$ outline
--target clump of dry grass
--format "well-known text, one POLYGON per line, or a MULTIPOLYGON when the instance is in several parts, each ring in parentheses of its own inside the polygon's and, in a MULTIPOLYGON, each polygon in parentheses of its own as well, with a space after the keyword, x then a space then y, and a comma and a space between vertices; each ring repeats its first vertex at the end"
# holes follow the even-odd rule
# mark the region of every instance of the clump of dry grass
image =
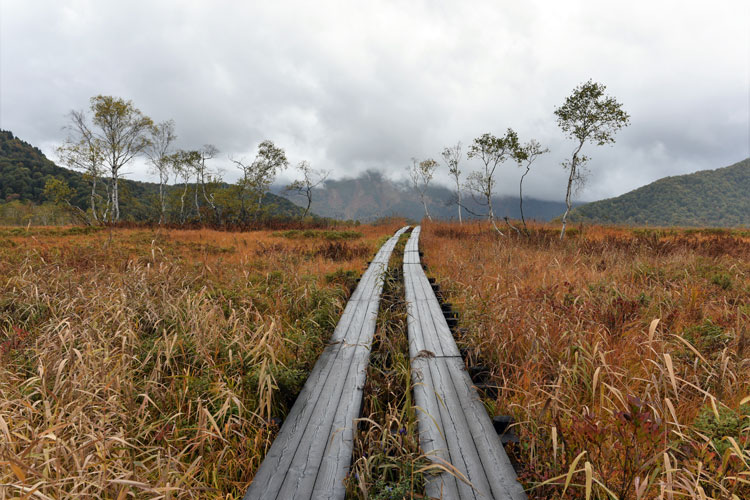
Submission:
POLYGON ((498 237, 483 224, 434 224, 426 224, 422 234, 426 263, 440 281, 450 301, 458 306, 466 333, 461 340, 491 370, 500 395, 487 406, 515 416, 522 443, 513 452, 525 467, 521 476, 532 498, 616 498, 621 499, 750 498, 750 363, 747 346, 750 296, 750 243, 745 234, 680 231, 647 231, 594 227, 578 228, 572 238, 560 243, 553 227, 533 226, 530 237, 498 237))
MULTIPOLYGON (((361 269, 365 255, 338 262, 310 251, 321 242, 291 243, 267 233, 221 233, 207 230, 158 232, 121 229, 93 234, 12 235, 13 245, 1 246, 0 279, 0 498, 236 498, 244 492, 342 310, 347 292, 338 281, 325 282, 325 273, 361 269), (272 253, 257 252, 261 245, 278 245, 272 253)), ((364 229, 364 240, 374 251, 376 240, 393 228, 364 229)))

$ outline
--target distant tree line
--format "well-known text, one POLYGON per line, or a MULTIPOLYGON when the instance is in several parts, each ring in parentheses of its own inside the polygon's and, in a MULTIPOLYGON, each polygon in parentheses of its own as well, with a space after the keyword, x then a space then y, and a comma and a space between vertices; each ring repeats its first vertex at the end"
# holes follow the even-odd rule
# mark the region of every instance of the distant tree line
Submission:
MULTIPOLYGON (((462 182, 460 165, 462 158, 462 146, 460 142, 443 150, 441 155, 450 175, 455 181, 455 202, 458 212, 458 221, 462 223, 462 209, 468 211, 473 215, 482 215, 469 210, 462 201, 464 192, 470 195, 476 203, 485 208, 485 216, 494 229, 502 236, 492 202, 496 188, 498 169, 508 161, 524 169, 519 182, 519 200, 522 229, 516 228, 507 217, 503 217, 506 225, 518 233, 528 233, 523 210, 523 182, 536 158, 550 151, 533 138, 523 144, 517 133, 510 127, 501 138, 487 132, 474 139, 466 153, 466 158, 479 164, 479 168, 469 173, 462 182)), ((575 88, 562 105, 554 110, 558 125, 568 138, 574 140, 575 146, 570 158, 563 162, 562 167, 569 173, 566 188, 566 210, 563 216, 560 238, 564 237, 567 220, 571 209, 573 193, 582 186, 585 180, 584 171, 588 157, 582 154, 583 146, 587 143, 598 145, 613 144, 615 132, 629 124, 629 116, 614 98, 604 94, 605 86, 590 80, 575 88)), ((413 158, 409 171, 412 185, 424 207, 426 218, 431 219, 427 206, 426 191, 440 163, 431 158, 421 160, 413 158)))
MULTIPOLYGON (((267 192, 280 172, 291 166, 285 151, 270 140, 259 142, 254 159, 228 158, 240 171, 240 178, 233 184, 226 183, 214 163, 221 152, 212 144, 186 149, 175 149, 176 127, 172 120, 157 122, 143 113, 130 101, 117 97, 100 95, 92 98, 86 111, 71 111, 68 117, 66 141, 56 150, 61 163, 78 173, 58 168, 39 151, 14 138, 10 132, 0 132, 0 199, 10 202, 17 200, 45 200, 65 211, 70 220, 91 224, 113 223, 122 220, 122 205, 127 206, 128 218, 174 224, 245 225, 273 215, 309 217, 314 190, 326 180, 330 172, 315 169, 304 160, 295 167, 300 177, 285 188, 303 195, 306 202, 304 209, 267 192), (128 181, 122 178, 126 167, 137 157, 145 159, 158 179, 157 184, 128 181)), ((455 201, 459 221, 463 220, 462 211, 485 217, 498 233, 502 234, 493 205, 499 169, 508 162, 523 169, 519 184, 521 228, 515 227, 507 217, 502 217, 506 225, 517 232, 528 232, 523 211, 523 183, 536 159, 549 151, 534 139, 523 142, 511 127, 501 137, 486 133, 474 139, 465 152, 460 142, 443 150, 440 156, 455 184, 455 201), (464 157, 480 167, 464 176, 462 164, 464 157), (466 195, 485 211, 481 214, 469 209, 463 201, 466 195)), ((604 94, 605 86, 589 80, 575 88, 563 104, 554 111, 559 127, 575 144, 572 154, 562 165, 568 173, 561 239, 564 235, 573 195, 583 184, 588 157, 581 153, 586 142, 601 145, 614 143, 614 134, 629 123, 629 117, 615 99, 604 94)), ((413 159, 410 171, 411 184, 418 194, 427 218, 431 219, 427 201, 428 188, 440 164, 433 158, 413 159)))
POLYGON ((71 111, 66 129, 68 133, 66 140, 57 150, 61 164, 82 173, 89 189, 87 203, 81 204, 80 194, 76 197, 65 179, 56 178, 47 180, 44 192, 46 198, 66 208, 80 220, 90 224, 113 223, 121 220, 123 174, 125 167, 138 157, 144 158, 158 179, 158 190, 149 197, 150 219, 162 224, 204 223, 214 225, 243 225, 271 215, 308 217, 313 189, 326 179, 327 173, 313 169, 305 160, 296 167, 302 177, 286 188, 305 194, 309 202, 304 210, 283 199, 269 194, 268 190, 280 172, 290 166, 285 151, 270 140, 261 141, 252 160, 229 158, 241 172, 240 178, 233 184, 224 183, 221 173, 212 163, 221 153, 215 145, 208 144, 192 149, 174 148, 177 137, 174 120, 157 123, 138 109, 132 102, 116 97, 99 95, 91 99, 89 109, 85 111, 71 111), (275 203, 267 203, 270 196, 275 203))

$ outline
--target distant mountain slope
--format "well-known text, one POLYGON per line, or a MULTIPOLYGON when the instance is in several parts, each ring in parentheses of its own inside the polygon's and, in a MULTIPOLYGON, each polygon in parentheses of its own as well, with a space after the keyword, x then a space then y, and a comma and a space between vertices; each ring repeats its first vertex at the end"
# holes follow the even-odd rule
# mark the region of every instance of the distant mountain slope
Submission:
MULTIPOLYGON (((327 181, 324 186, 315 190, 313 196, 312 210, 321 216, 362 221, 367 222, 381 217, 394 215, 419 220, 423 217, 424 211, 419 197, 407 183, 393 181, 378 172, 369 171, 357 177, 345 179, 327 181)), ((428 189, 428 208, 433 218, 446 219, 457 219, 457 210, 452 191, 447 187, 436 185, 428 189)), ((564 211, 564 203, 524 198, 524 212, 527 219, 548 220, 561 215, 564 211)), ((508 216, 515 219, 520 218, 518 197, 497 197, 492 204, 498 217, 508 216)), ((472 211, 481 214, 486 211, 483 207, 472 201, 471 197, 467 195, 463 202, 472 211)), ((285 193, 277 189, 277 193, 287 197, 298 204, 303 204, 307 201, 294 193, 285 193)), ((462 214, 467 218, 473 218, 465 209, 462 214)))
POLYGON ((750 158, 730 166, 713 170, 698 171, 692 174, 664 178, 617 197, 586 204, 574 209, 571 213, 572 220, 584 220, 608 223, 667 226, 737 226, 750 225, 750 158))
MULTIPOLYGON (((27 201, 37 204, 44 203, 43 192, 46 182, 52 178, 64 180, 73 190, 71 203, 84 209, 89 208, 91 186, 81 173, 58 166, 44 155, 39 149, 16 137, 9 131, 0 130, 0 202, 27 201)), ((155 208, 159 185, 155 183, 120 179, 121 217, 125 220, 145 221, 158 216, 155 208)), ((285 198, 267 192, 262 203, 275 215, 288 216, 299 216, 304 211, 285 198)), ((174 185, 168 189, 176 189, 174 185)))
POLYGON ((42 202, 42 194, 46 181, 51 178, 57 178, 65 181, 73 188, 75 192, 73 201, 79 203, 85 200, 88 189, 79 173, 58 166, 51 161, 37 148, 16 137, 9 131, 0 130, 0 201, 11 201, 16 199, 38 203, 42 202))

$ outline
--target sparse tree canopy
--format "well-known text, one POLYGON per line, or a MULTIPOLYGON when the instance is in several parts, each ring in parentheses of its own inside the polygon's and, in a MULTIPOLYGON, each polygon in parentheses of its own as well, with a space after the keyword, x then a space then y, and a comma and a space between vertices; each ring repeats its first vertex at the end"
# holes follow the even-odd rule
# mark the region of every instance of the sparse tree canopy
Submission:
POLYGON ((254 179, 257 185, 265 191, 270 187, 279 172, 287 167, 289 163, 284 150, 276 146, 271 140, 265 140, 260 143, 258 147, 258 152, 253 163, 254 179))
MULTIPOLYGON (((194 150, 190 151, 184 150, 179 150, 168 156, 167 160, 174 175, 181 180, 183 185, 180 197, 180 204, 179 219, 181 224, 184 224, 187 218, 185 206, 185 202, 188 192, 190 178, 192 177, 195 170, 194 165, 198 164, 201 160, 201 155, 200 151, 194 150)), ((194 187, 197 194, 197 183, 194 187)))
MULTIPOLYGON (((194 164, 197 182, 201 188, 204 200, 208 203, 214 213, 217 224, 220 219, 219 209, 214 201, 214 193, 207 193, 206 186, 207 182, 214 184, 220 180, 218 171, 211 171, 208 167, 206 162, 216 157, 220 150, 215 146, 211 144, 206 144, 198 151, 199 159, 194 164)), ((196 190, 197 193, 197 185, 196 190)))
POLYGON ((99 95, 90 99, 90 109, 92 116, 92 123, 88 124, 88 119, 83 112, 71 112, 71 122, 69 128, 73 134, 66 149, 61 154, 71 154, 79 160, 91 157, 84 162, 92 167, 91 172, 95 172, 94 164, 100 162, 110 173, 109 193, 112 209, 109 216, 109 221, 116 221, 120 219, 119 190, 118 181, 123 167, 137 155, 143 152, 150 143, 148 134, 153 124, 152 120, 135 107, 132 102, 116 97, 99 95), (73 151, 72 145, 77 145, 80 151, 73 151))
POLYGON ((159 178, 159 198, 160 210, 159 225, 163 224, 166 212, 166 202, 165 189, 168 182, 171 169, 171 163, 169 160, 169 155, 172 145, 176 138, 174 121, 170 120, 152 126, 150 132, 150 140, 145 150, 147 156, 153 172, 158 174, 159 178))
POLYGON ((435 169, 437 168, 438 164, 435 160, 430 158, 420 161, 415 158, 412 158, 412 165, 410 169, 410 176, 413 187, 418 193, 424 208, 426 217, 430 220, 432 220, 426 202, 426 192, 430 182, 433 178, 435 169))
POLYGON ((46 199, 56 204, 59 204, 69 202, 72 193, 71 189, 67 183, 61 179, 51 178, 45 184, 43 195, 46 199))
MULTIPOLYGON (((244 200, 245 193, 248 193, 257 199, 256 216, 260 213, 263 196, 266 193, 280 171, 287 167, 289 162, 283 149, 276 146, 271 140, 265 140, 258 145, 258 152, 253 162, 249 164, 241 160, 235 160, 230 158, 242 171, 243 174, 237 183, 240 188, 240 198, 244 200)), ((245 210, 243 201, 243 213, 245 210)))
POLYGON ((89 221, 84 211, 70 202, 73 191, 64 180, 53 178, 49 178, 45 184, 43 195, 46 199, 57 205, 62 206, 71 217, 78 221, 88 225, 89 221))
POLYGON ((62 163, 72 169, 81 171, 91 183, 90 205, 92 217, 94 221, 106 218, 111 200, 109 194, 108 185, 105 206, 97 208, 97 200, 101 198, 98 188, 99 181, 105 173, 103 163, 104 159, 100 144, 89 127, 85 113, 81 111, 72 111, 69 115, 68 136, 62 146, 57 149, 57 153, 62 163))
POLYGON ((112 196, 112 214, 110 219, 115 221, 120 219, 118 181, 121 169, 137 155, 143 152, 149 143, 149 139, 146 135, 153 123, 151 119, 134 106, 132 102, 116 97, 99 95, 91 99, 91 110, 93 114, 93 123, 99 130, 93 134, 103 154, 104 162, 111 172, 112 196))
POLYGON ((517 133, 513 129, 508 128, 504 137, 499 137, 486 133, 474 140, 467 154, 468 159, 478 158, 482 165, 482 169, 471 173, 467 179, 467 184, 472 193, 480 197, 479 203, 487 205, 487 217, 497 231, 502 234, 495 223, 495 216, 492 204, 492 198, 496 182, 495 178, 497 167, 508 159, 513 159, 517 161, 517 153, 520 147, 517 133))
POLYGON ((622 105, 613 97, 605 95, 606 86, 590 80, 575 88, 571 95, 567 97, 563 105, 554 111, 559 126, 567 136, 575 141, 576 146, 572 154, 571 159, 564 162, 563 167, 569 171, 569 176, 566 193, 566 211, 563 217, 563 223, 560 238, 564 237, 567 219, 571 206, 572 191, 574 187, 580 187, 584 180, 583 169, 589 158, 581 154, 582 146, 588 142, 599 146, 616 142, 614 138, 617 131, 628 125, 630 116, 622 109, 622 105))
POLYGON ((307 202, 305 210, 302 217, 306 217, 309 213, 312 201, 313 190, 324 182, 330 174, 330 171, 313 169, 307 161, 302 161, 296 167, 304 177, 300 180, 296 180, 285 188, 289 191, 296 191, 306 197, 307 202))
POLYGON ((460 141, 453 146, 444 148, 442 154, 443 160, 447 167, 450 175, 454 178, 456 185, 456 192, 455 194, 457 202, 459 224, 462 224, 462 204, 461 196, 462 186, 460 181, 461 171, 459 168, 461 157, 461 153, 462 145, 460 141))
POLYGON ((520 214, 525 233, 528 234, 528 232, 523 211, 523 196, 522 187, 525 176, 529 173, 531 166, 536 159, 543 154, 549 152, 549 149, 543 148, 539 142, 534 139, 532 139, 517 150, 516 156, 519 166, 523 165, 525 170, 520 179, 519 184, 519 202, 520 214))
MULTIPOLYGON (((43 156, 42 152, 5 131, 0 131, 0 211, 5 203, 15 202, 30 205, 29 211, 10 208, 4 214, 12 213, 15 221, 25 217, 38 223, 93 223, 110 220, 111 204, 110 177, 100 170, 102 165, 96 150, 81 142, 72 130, 66 130, 70 140, 58 151, 66 166, 73 167, 74 171, 59 167, 43 156), (45 184, 51 179, 60 179, 72 190, 69 196, 58 196, 49 191, 44 195, 45 184)), ((168 171, 163 173, 168 180, 163 190, 166 207, 163 223, 193 223, 201 221, 217 227, 228 224, 247 225, 251 220, 240 215, 239 187, 226 185, 220 181, 220 172, 211 160, 205 158, 207 150, 197 149, 192 151, 170 151, 164 163, 168 171), (196 180, 196 165, 205 159, 206 167, 203 184, 196 180), (200 212, 196 212, 193 204, 196 193, 200 206, 200 212)), ((120 178, 119 193, 122 220, 157 222, 161 217, 160 198, 160 183, 138 182, 120 178)), ((266 193, 263 199, 264 214, 282 217, 300 217, 304 209, 283 198, 266 193)), ((50 189, 62 193, 55 184, 50 184, 50 189)), ((87 125, 92 127, 89 113, 87 125)))

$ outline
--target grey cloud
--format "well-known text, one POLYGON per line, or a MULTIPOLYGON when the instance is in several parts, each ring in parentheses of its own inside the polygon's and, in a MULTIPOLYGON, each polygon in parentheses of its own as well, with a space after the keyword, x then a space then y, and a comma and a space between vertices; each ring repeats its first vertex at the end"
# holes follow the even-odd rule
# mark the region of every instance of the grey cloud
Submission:
MULTIPOLYGON (((534 165, 527 192, 539 198, 561 199, 565 174, 559 165, 572 147, 557 128, 552 113, 574 86, 590 77, 605 84, 632 115, 632 125, 621 133, 614 148, 589 148, 591 171, 581 200, 613 196, 662 177, 727 165, 750 155, 748 88, 748 26, 750 7, 738 0, 711 6, 672 1, 603 5, 592 0, 573 2, 390 2, 212 2, 140 1, 121 3, 86 0, 25 2, 0 0, 0 125, 50 153, 64 137, 65 113, 86 107, 92 94, 111 94, 128 98, 156 120, 176 119, 181 148, 215 143, 225 155, 217 162, 230 181, 237 175, 225 156, 250 157, 257 142, 268 137, 286 148, 293 163, 307 158, 318 168, 332 169, 334 177, 349 176, 372 168, 400 178, 411 157, 438 157, 443 147, 461 140, 465 145, 482 132, 502 133, 508 127, 516 128, 523 139, 534 137, 552 150, 534 165)), ((499 176, 499 194, 515 194, 520 170, 508 163, 499 176)), ((131 167, 134 178, 149 178, 143 163, 131 167)), ((443 172, 437 180, 450 182, 443 172)))

